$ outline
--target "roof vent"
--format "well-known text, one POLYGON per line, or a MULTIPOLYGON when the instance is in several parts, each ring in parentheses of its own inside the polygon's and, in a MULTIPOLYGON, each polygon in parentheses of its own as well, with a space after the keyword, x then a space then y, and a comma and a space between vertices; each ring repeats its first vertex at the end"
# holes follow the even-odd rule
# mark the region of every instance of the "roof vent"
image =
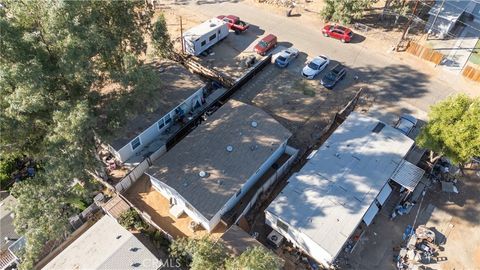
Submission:
POLYGON ((187 181, 186 183, 185 181, 183 184, 184 187, 187 187, 188 185, 187 181))
POLYGON ((232 152, 233 150, 233 146, 229 145, 226 147, 226 149, 228 152, 232 152))
POLYGON ((133 263, 131 266, 136 268, 141 266, 141 263, 133 263))
POLYGON ((258 149, 258 145, 254 144, 256 145, 252 145, 250 148, 251 151, 257 150, 258 149))
POLYGON ((251 124, 252 127, 255 128, 259 125, 258 124, 256 121, 252 121, 251 124))
POLYGON ((135 247, 129 249, 131 250, 129 251, 136 252, 141 248, 135 247))
POLYGON ((199 172, 199 176, 202 178, 204 178, 208 176, 208 173, 202 170, 202 171, 199 172))
POLYGON ((123 235, 118 235, 116 238, 116 239, 120 239, 122 236, 123 235))
POLYGON ((210 26, 211 27, 215 27, 217 25, 215 23, 211 23, 210 26))
POLYGON ((222 180, 218 180, 217 183, 218 185, 222 185, 223 183, 223 181, 222 180))

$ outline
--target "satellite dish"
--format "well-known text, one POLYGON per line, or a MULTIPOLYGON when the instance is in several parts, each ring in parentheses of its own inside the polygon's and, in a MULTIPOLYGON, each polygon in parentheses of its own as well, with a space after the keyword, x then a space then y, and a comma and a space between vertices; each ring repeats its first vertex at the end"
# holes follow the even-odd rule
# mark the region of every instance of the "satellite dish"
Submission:
POLYGON ((252 121, 251 124, 252 127, 256 128, 258 125, 258 123, 256 121, 252 121))
POLYGON ((226 147, 226 149, 228 152, 232 152, 233 150, 233 146, 229 145, 226 147))
POLYGON ((199 174, 199 176, 203 178, 207 176, 207 173, 204 171, 200 171, 199 174))

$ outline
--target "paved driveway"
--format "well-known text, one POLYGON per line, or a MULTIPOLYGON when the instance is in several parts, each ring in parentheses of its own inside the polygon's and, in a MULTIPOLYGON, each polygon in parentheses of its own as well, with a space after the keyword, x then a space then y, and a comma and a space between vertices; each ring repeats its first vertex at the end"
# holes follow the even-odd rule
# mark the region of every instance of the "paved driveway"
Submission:
POLYGON ((325 54, 331 58, 347 65, 350 74, 357 75, 360 80, 368 84, 371 92, 375 97, 375 116, 390 121, 393 114, 410 113, 424 120, 429 106, 443 99, 449 95, 457 92, 451 85, 451 78, 447 77, 439 78, 433 78, 430 74, 421 71, 425 64, 419 61, 413 65, 400 59, 410 56, 387 53, 384 48, 380 49, 371 48, 371 42, 368 47, 363 37, 358 37, 350 44, 342 44, 337 40, 323 37, 321 33, 321 25, 301 17, 289 18, 266 10, 246 2, 228 2, 214 1, 194 2, 182 1, 182 5, 176 5, 195 14, 200 14, 207 18, 216 16, 220 14, 234 14, 253 25, 266 34, 271 33, 277 35, 280 44, 292 45, 311 57, 321 54, 325 54))

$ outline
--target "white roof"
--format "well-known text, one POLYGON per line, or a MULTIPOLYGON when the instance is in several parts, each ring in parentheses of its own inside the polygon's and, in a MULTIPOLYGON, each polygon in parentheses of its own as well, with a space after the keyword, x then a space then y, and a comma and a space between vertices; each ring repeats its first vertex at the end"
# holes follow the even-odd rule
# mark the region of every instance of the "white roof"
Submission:
POLYGON ((422 178, 425 172, 424 170, 409 162, 404 159, 400 165, 394 173, 391 178, 396 182, 411 191, 413 191, 422 178))
POLYGON ((119 270, 126 269, 158 269, 161 265, 159 260, 131 233, 124 228, 114 219, 107 215, 98 221, 58 255, 43 268, 45 270, 50 269, 54 270, 73 269, 71 270, 82 269, 115 269, 119 270))
POLYGON ((191 28, 185 32, 184 31, 183 38, 187 37, 192 40, 196 40, 196 39, 213 30, 218 28, 222 25, 226 23, 225 22, 217 18, 213 18, 191 28))
POLYGON ((346 241, 361 221, 365 213, 382 188, 388 181, 411 147, 415 142, 393 127, 384 124, 375 119, 353 112, 337 129, 319 149, 300 171, 291 177, 288 184, 266 210, 272 214, 304 234, 318 244, 334 258, 338 255, 346 241), (378 133, 372 131, 377 126, 378 133))

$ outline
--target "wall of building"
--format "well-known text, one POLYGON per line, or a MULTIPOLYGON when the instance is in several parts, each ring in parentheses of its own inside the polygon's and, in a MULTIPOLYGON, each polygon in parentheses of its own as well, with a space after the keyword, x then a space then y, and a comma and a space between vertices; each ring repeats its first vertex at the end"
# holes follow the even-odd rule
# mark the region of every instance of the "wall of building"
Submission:
POLYGON ((289 226, 288 232, 286 232, 276 226, 278 218, 274 215, 267 211, 265 211, 266 220, 266 224, 271 227, 282 235, 290 242, 296 247, 302 250, 308 254, 318 262, 324 266, 324 267, 329 268, 334 258, 318 244, 310 238, 301 232, 298 231, 291 226, 287 222, 283 222, 289 226))
POLYGON ((135 154, 143 149, 147 145, 152 142, 155 138, 161 135, 166 129, 172 125, 177 114, 176 109, 181 107, 185 114, 191 111, 197 101, 200 101, 200 105, 203 97, 203 87, 202 87, 171 111, 158 120, 140 134, 125 145, 119 149, 115 149, 109 145, 109 150, 116 158, 122 162, 124 162, 135 154), (135 139, 140 138, 141 145, 134 149, 133 150, 132 143, 135 139), (164 121, 162 122, 166 124, 159 130, 159 121, 164 121), (165 121, 168 117, 169 115, 171 120, 168 124, 165 121))

